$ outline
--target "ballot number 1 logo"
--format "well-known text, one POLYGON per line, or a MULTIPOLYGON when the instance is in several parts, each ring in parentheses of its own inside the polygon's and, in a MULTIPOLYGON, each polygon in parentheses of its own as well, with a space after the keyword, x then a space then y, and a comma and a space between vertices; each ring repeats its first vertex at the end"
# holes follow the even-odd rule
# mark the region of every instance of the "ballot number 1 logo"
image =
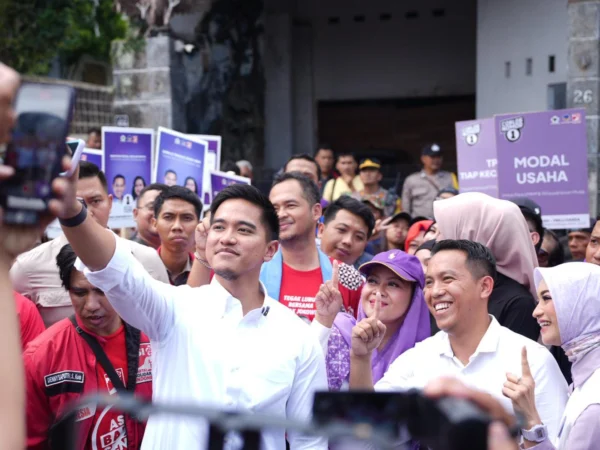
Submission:
POLYGON ((518 117, 505 120, 501 122, 501 131, 509 142, 516 142, 521 136, 524 125, 524 117, 518 117))

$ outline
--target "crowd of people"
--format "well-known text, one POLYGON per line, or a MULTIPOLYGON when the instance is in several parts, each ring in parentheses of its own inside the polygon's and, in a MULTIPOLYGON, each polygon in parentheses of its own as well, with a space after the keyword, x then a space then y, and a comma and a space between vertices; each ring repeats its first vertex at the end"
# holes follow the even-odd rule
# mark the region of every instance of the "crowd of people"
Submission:
MULTIPOLYGON (((543 228, 541 207, 530 199, 499 200, 480 193, 459 193, 455 175, 442 170, 442 149, 435 143, 422 148, 422 170, 407 177, 400 192, 382 187, 382 163, 373 157, 359 160, 322 143, 314 154, 293 155, 275 178, 267 195, 251 185, 232 185, 218 194, 203 217, 200 197, 187 187, 157 183, 141 187, 135 198, 136 234, 125 240, 107 227, 113 198, 103 171, 83 160, 72 177, 56 179, 48 217, 37 228, 0 227, 0 287, 5 300, 0 307, 1 358, 0 379, 0 449, 34 449, 61 448, 60 422, 75 400, 94 392, 116 395, 126 392, 162 403, 194 403, 310 421, 315 391, 373 390, 383 392, 419 388, 432 397, 453 396, 471 399, 496 420, 489 432, 491 450, 523 448, 593 450, 600 436, 600 223, 561 234, 543 228), (37 246, 44 227, 57 216, 64 234, 37 246), (510 437, 515 412, 522 416, 517 440, 510 437)), ((76 411, 79 449, 170 449, 207 448, 208 425, 195 419, 157 415, 144 422, 113 408, 88 405, 76 411)), ((269 428, 262 433, 262 449, 325 449, 335 447, 324 438, 269 428)), ((0 143, 8 142, 14 117, 11 107, 19 82, 16 73, 0 65, 0 143)), ((252 164, 240 160, 229 169, 252 179, 252 164)), ((0 164, 0 178, 11 177, 12 169, 0 164)), ((400 443, 417 449, 420 443, 408 440, 400 443)))

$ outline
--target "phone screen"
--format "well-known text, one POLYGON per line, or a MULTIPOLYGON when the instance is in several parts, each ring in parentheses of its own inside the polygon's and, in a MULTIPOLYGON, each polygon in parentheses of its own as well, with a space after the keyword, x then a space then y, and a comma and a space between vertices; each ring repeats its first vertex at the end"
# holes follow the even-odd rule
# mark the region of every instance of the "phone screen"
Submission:
POLYGON ((11 140, 7 147, 5 163, 15 168, 15 175, 0 184, 0 201, 4 209, 4 223, 33 225, 38 222, 40 214, 47 210, 47 205, 52 195, 51 183, 61 173, 61 161, 66 152, 65 145, 74 99, 74 91, 71 87, 59 85, 23 84, 19 90, 15 104, 15 110, 17 117, 11 140))

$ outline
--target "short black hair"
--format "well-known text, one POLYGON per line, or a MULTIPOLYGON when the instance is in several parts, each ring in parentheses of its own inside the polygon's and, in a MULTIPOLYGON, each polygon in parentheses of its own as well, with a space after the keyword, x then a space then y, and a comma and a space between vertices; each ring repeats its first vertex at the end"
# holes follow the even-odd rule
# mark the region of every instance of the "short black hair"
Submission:
POLYGON ((478 242, 467 240, 456 240, 446 239, 436 243, 431 252, 432 257, 436 254, 442 251, 456 250, 464 253, 466 257, 466 264, 470 272, 475 279, 479 279, 489 275, 495 282, 497 278, 496 260, 489 248, 478 242))
POLYGON ((97 177, 101 183, 105 191, 108 192, 108 187, 106 178, 104 173, 94 164, 90 162, 86 161, 79 161, 79 179, 93 178, 97 177))
POLYGON ((369 207, 364 203, 352 197, 345 195, 343 195, 327 206, 324 215, 324 224, 326 225, 333 220, 334 220, 337 214, 341 210, 346 210, 355 215, 361 218, 367 227, 368 231, 367 236, 369 238, 371 237, 375 226, 375 218, 369 207))
POLYGON ((101 135, 101 129, 98 127, 93 127, 88 130, 88 135, 95 134, 101 135))
POLYGON ((273 205, 269 200, 267 196, 254 186, 238 184, 236 185, 231 185, 222 190, 215 198, 211 204, 210 210, 211 212, 211 224, 214 219, 217 210, 225 201, 237 199, 245 200, 254 205, 258 206, 262 211, 261 220, 263 224, 267 229, 267 239, 270 241, 279 240, 279 221, 278 216, 273 205))
POLYGON ((197 194, 182 186, 175 185, 173 186, 169 186, 156 197, 154 204, 154 210, 155 216, 157 219, 165 201, 173 199, 180 199, 193 205, 198 219, 200 218, 203 206, 202 203, 197 194))
POLYGON ((63 246, 56 257, 56 263, 59 270, 59 275, 61 283, 65 290, 69 291, 71 287, 71 276, 74 265, 77 257, 70 244, 65 244, 67 245, 63 246))
POLYGON ((170 188, 166 185, 161 183, 152 183, 152 184, 145 186, 142 190, 137 198, 137 201, 136 206, 140 206, 139 204, 140 200, 148 191, 152 191, 154 190, 159 191, 161 194, 170 188))
POLYGON ((320 180, 322 175, 321 170, 319 165, 314 158, 310 155, 306 153, 302 153, 304 154, 300 154, 292 155, 292 157, 288 159, 284 166, 284 173, 287 169, 287 167, 290 162, 294 160, 299 160, 299 159, 308 161, 314 164, 316 168, 317 172, 317 179, 319 179, 320 180))
POLYGON ((553 246, 552 250, 548 253, 548 267, 554 267, 561 264, 565 263, 565 254, 564 249, 560 242, 559 237, 551 230, 545 228, 543 237, 541 241, 547 237, 549 237, 552 242, 553 240, 553 246))
POLYGON ((308 202, 310 206, 320 203, 321 196, 320 191, 316 183, 312 180, 299 172, 293 171, 294 172, 281 173, 276 176, 272 185, 272 188, 279 184, 289 180, 296 180, 300 184, 303 196, 308 202))
POLYGON ((350 151, 343 151, 345 150, 338 152, 336 158, 336 162, 339 161, 339 158, 351 156, 357 163, 357 160, 354 154, 350 151))
POLYGON ((173 173, 177 178, 177 173, 173 170, 171 169, 167 169, 164 174, 165 177, 168 173, 173 173))
POLYGON ((332 153, 335 158, 335 153, 332 146, 328 143, 324 142, 321 142, 317 147, 314 153, 315 158, 319 153, 321 151, 328 151, 332 152, 332 153))
POLYGON ((220 171, 225 172, 230 172, 230 171, 237 175, 241 175, 241 171, 239 167, 235 162, 230 160, 225 160, 221 165, 220 171))
POLYGON ((122 178, 124 181, 125 179, 125 177, 123 176, 124 175, 118 174, 114 176, 113 179, 112 183, 115 184, 113 183, 117 180, 115 179, 122 178))

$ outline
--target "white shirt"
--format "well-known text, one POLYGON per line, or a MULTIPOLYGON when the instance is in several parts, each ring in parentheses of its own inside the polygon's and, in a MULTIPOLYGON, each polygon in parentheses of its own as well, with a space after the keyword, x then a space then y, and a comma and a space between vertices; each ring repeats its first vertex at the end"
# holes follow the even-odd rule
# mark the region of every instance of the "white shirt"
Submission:
POLYGON ((529 365, 536 384, 535 393, 535 403, 543 423, 547 426, 550 439, 556 443, 560 423, 568 395, 568 386, 555 360, 545 347, 500 325, 494 317, 490 316, 493 320, 466 367, 454 356, 447 333, 441 331, 400 355, 390 366, 384 376, 375 386, 376 391, 406 390, 412 388, 422 388, 430 381, 441 376, 454 376, 470 386, 489 393, 498 399, 508 411, 514 412, 511 401, 502 394, 502 390, 507 371, 517 376, 522 376, 521 361, 521 353, 523 346, 527 347, 529 365))
MULTIPOLYGON (((240 301, 232 296, 214 279, 210 285, 194 288, 187 286, 176 287, 154 280, 131 255, 124 240, 117 238, 116 252, 105 269, 91 273, 78 259, 75 266, 83 271, 90 282, 105 292, 109 301, 124 320, 148 335, 151 340, 153 353, 153 401, 182 404, 192 402, 202 405, 254 412, 308 422, 311 417, 314 391, 327 389, 325 363, 321 348, 310 328, 289 309, 265 295, 264 307, 243 315, 240 301), (268 314, 263 315, 263 308, 269 306, 268 314)), ((201 449, 207 447, 208 429, 205 421, 174 416, 158 415, 149 418, 141 449, 201 449)), ((287 435, 292 449, 327 449, 327 439, 304 436, 291 432, 287 435)), ((285 430, 265 430, 262 435, 262 448, 266 450, 285 450, 285 430)))

